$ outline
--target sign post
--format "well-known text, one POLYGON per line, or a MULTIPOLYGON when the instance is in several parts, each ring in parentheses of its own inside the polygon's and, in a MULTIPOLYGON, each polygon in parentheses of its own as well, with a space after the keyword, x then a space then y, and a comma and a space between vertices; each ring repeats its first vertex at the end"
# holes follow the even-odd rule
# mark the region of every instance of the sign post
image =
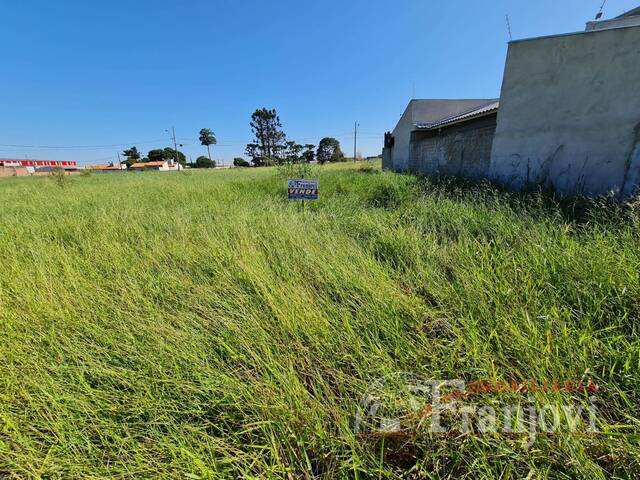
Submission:
POLYGON ((319 184, 318 180, 312 179, 288 179, 288 200, 302 200, 302 208, 304 211, 304 200, 318 200, 319 196, 319 184))

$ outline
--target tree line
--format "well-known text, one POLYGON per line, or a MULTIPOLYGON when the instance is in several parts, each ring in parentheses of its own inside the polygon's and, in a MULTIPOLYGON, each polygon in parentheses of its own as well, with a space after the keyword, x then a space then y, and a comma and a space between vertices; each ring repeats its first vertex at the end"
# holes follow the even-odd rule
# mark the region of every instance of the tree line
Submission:
MULTIPOLYGON (((246 146, 245 153, 251 160, 251 164, 256 167, 278 165, 289 163, 307 163, 316 160, 322 164, 329 162, 338 162, 346 160, 337 139, 329 137, 322 138, 317 147, 312 144, 300 144, 292 140, 288 140, 279 117, 275 109, 260 108, 252 114, 250 125, 255 139, 246 146)), ((235 166, 247 166, 248 162, 239 158, 234 160, 235 166), (242 162, 247 165, 238 165, 242 162)))
MULTIPOLYGON (((317 160, 320 164, 346 161, 345 156, 337 139, 330 137, 322 138, 317 147, 313 144, 300 144, 293 140, 289 140, 283 130, 282 124, 275 109, 259 108, 251 116, 250 126, 255 139, 245 147, 245 154, 250 158, 250 162, 238 157, 234 159, 233 164, 238 167, 255 167, 302 163, 308 163, 317 160)), ((150 150, 144 158, 135 146, 121 152, 125 159, 122 163, 130 167, 135 163, 142 163, 171 160, 175 160, 184 166, 188 166, 192 168, 216 168, 216 162, 211 157, 210 147, 217 144, 217 139, 213 131, 208 128, 202 128, 199 134, 200 144, 206 147, 208 156, 199 156, 195 162, 188 163, 184 154, 178 150, 170 147, 150 150)))

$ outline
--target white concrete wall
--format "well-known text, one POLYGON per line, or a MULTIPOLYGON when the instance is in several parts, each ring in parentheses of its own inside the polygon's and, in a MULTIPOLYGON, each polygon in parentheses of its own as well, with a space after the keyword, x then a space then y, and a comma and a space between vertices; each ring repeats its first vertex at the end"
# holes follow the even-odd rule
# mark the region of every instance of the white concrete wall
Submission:
POLYGON ((493 144, 489 176, 516 189, 530 184, 543 184, 563 194, 604 194, 611 191, 629 195, 636 189, 640 179, 640 26, 512 42, 509 47, 496 132, 493 144))

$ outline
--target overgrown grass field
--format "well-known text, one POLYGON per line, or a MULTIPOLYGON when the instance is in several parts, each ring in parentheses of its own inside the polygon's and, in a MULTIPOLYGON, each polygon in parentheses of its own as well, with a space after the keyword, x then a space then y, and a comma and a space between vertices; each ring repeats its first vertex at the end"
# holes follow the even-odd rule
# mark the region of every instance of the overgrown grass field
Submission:
MULTIPOLYGON (((0 187, 0 478, 504 478, 639 478, 640 365, 639 318, 640 227, 638 209, 595 202, 556 203, 539 194, 511 195, 489 186, 462 185, 379 171, 379 167, 341 165, 320 168, 321 200, 304 206, 286 200, 285 182, 277 170, 271 168, 75 177, 61 184, 48 178, 2 179, 0 187), (373 380, 403 371, 438 380, 591 380, 598 385, 598 435, 539 435, 530 447, 522 438, 496 435, 415 436, 396 438, 357 436, 354 425, 359 404, 373 380)), ((553 401, 585 403, 584 393, 539 393, 553 401)), ((515 394, 512 401, 525 401, 527 395, 515 394)))

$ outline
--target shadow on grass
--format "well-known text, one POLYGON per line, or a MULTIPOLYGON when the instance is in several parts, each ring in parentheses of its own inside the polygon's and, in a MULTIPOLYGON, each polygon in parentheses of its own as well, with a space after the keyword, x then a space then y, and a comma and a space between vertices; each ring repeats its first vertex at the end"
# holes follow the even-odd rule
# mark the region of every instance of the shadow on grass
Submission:
POLYGON ((621 202, 616 194, 591 198, 583 195, 569 197, 560 195, 555 191, 536 186, 518 192, 511 191, 496 183, 485 180, 478 180, 457 177, 417 175, 415 185, 420 193, 428 195, 439 195, 448 200, 490 204, 495 203, 509 206, 515 213, 546 217, 557 216, 563 220, 578 225, 594 224, 612 226, 619 226, 630 224, 637 226, 640 221, 640 196, 636 196, 621 202))

